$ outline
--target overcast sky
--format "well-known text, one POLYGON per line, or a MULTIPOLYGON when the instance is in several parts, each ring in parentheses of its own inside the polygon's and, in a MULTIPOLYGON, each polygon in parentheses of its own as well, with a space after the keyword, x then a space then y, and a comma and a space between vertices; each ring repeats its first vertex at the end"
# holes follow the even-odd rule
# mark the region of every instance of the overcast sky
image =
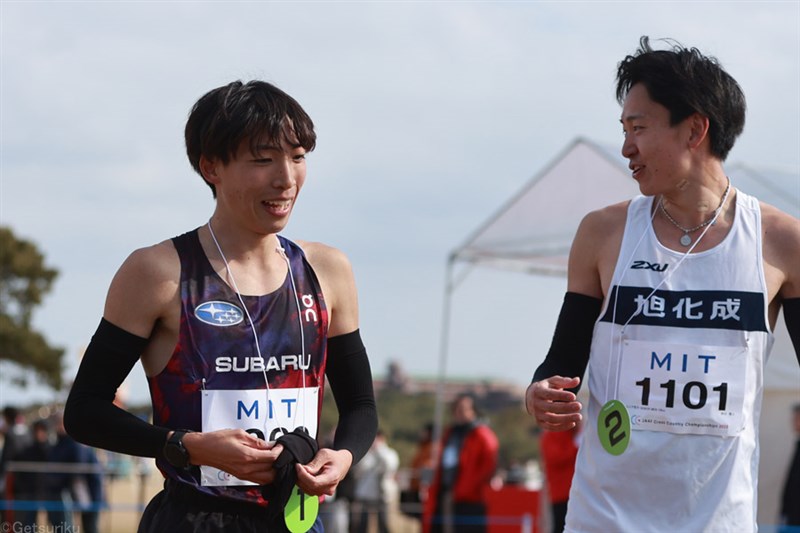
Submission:
MULTIPOLYGON (((214 208, 210 193, 185 160, 182 133, 189 108, 205 91, 237 79, 269 80, 296 97, 317 124, 318 148, 309 156, 307 181, 285 236, 325 242, 346 251, 353 264, 360 293, 362 331, 376 374, 384 374, 389 360, 398 360, 411 375, 435 377, 438 368, 446 257, 577 136, 620 145, 619 107, 613 95, 615 64, 636 48, 639 36, 670 37, 717 57, 742 86, 748 99, 747 127, 728 160, 798 172, 800 168, 800 4, 796 2, 128 2, 11 2, 0 2, 0 223, 37 244, 61 275, 34 320, 51 344, 66 348, 67 377, 74 375, 79 355, 100 321, 107 286, 119 265, 133 249, 152 244, 204 224, 214 208)), ((477 269, 454 291, 448 374, 467 379, 495 378, 525 385, 548 347, 566 281, 477 269)), ((53 397, 35 386, 21 392, 0 381, 0 405, 53 397)), ((147 401, 146 385, 138 366, 128 387, 131 401, 147 401)))

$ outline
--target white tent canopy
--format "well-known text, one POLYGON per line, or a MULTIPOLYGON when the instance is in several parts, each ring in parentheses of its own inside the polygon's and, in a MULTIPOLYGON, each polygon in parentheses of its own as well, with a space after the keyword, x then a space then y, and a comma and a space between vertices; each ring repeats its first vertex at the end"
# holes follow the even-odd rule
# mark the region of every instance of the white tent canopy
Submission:
MULTIPOLYGON (((449 330, 450 298, 455 287, 451 274, 457 264, 488 267, 535 274, 566 276, 568 252, 580 221, 590 211, 631 198, 640 193, 636 182, 631 178, 627 160, 623 158, 618 148, 610 148, 583 138, 577 138, 461 245, 450 254, 447 270, 440 365, 441 379, 445 377, 449 330)), ((776 341, 765 375, 765 395, 761 421, 762 434, 771 438, 762 438, 761 469, 759 488, 759 522, 763 524, 775 523, 778 499, 792 440, 790 421, 790 405, 800 400, 800 371, 782 317, 776 329, 776 341)), ((800 174, 758 169, 748 165, 734 164, 725 166, 733 186, 800 219, 800 174)), ((561 301, 539 301, 539 305, 549 306, 557 315, 561 301)), ((437 404, 437 427, 441 416, 441 407, 437 404)))
POLYGON ((580 137, 573 142, 548 166, 528 183, 516 196, 485 223, 461 246, 453 254, 454 261, 533 273, 562 275, 566 273, 566 261, 573 237, 583 216, 591 210, 630 198, 639 192, 637 185, 628 175, 627 164, 621 155, 580 137))
MULTIPOLYGON (((577 138, 549 165, 529 182, 517 195, 484 224, 453 253, 453 260, 498 268, 544 274, 565 274, 567 257, 572 240, 583 216, 589 212, 607 205, 629 199, 639 193, 637 184, 630 176, 627 160, 622 157, 619 149, 607 147, 583 138, 577 138)), ((727 168, 733 186, 800 218, 800 179, 797 174, 773 171, 760 171, 748 166, 737 164, 727 168)))

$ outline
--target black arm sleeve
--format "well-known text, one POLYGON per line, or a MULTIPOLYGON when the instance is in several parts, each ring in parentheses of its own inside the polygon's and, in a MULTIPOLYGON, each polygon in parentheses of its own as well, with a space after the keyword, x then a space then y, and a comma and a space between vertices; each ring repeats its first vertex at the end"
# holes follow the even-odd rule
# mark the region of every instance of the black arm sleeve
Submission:
MULTIPOLYGON (((583 378, 589 358, 594 325, 601 310, 602 300, 582 294, 571 292, 566 292, 550 348, 544 361, 536 370, 532 381, 539 381, 557 375, 568 377, 579 377, 583 378)), ((580 385, 571 391, 576 393, 580 389, 580 385)))
POLYGON ((163 447, 170 430, 154 426, 113 404, 117 390, 130 372, 149 340, 132 334, 102 319, 84 355, 65 406, 64 419, 65 430, 76 440, 88 445, 130 455, 161 458, 163 454, 163 447))
POLYGON ((799 364, 800 362, 800 298, 791 298, 783 301, 783 308, 784 320, 795 350, 795 354, 799 364))
POLYGON ((333 448, 338 450, 345 449, 352 453, 354 465, 363 457, 372 444, 376 435, 378 422, 371 370, 366 351, 361 339, 359 330, 347 334, 328 338, 328 351, 326 373, 339 413, 339 420, 335 434, 333 448))

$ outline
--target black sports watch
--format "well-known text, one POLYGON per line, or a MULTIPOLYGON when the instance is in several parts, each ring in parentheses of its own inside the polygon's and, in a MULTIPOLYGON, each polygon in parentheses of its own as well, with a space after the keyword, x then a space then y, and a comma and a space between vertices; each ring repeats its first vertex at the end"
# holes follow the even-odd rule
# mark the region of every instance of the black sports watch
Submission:
POLYGON ((188 430, 175 430, 164 445, 163 452, 166 459, 169 463, 177 468, 184 469, 190 465, 190 459, 189 454, 183 444, 182 440, 185 434, 191 432, 188 430))

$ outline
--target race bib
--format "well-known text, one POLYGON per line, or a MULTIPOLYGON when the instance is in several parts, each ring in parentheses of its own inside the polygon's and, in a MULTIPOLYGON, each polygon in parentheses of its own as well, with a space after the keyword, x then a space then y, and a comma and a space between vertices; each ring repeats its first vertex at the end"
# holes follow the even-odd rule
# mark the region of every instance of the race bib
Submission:
MULTIPOLYGON (((202 431, 207 432, 226 429, 242 429, 267 441, 274 441, 282 435, 290 432, 299 427, 304 427, 311 436, 316 435, 318 425, 317 414, 319 389, 315 387, 302 388, 243 390, 202 390, 202 431)), ((201 466, 201 485, 209 486, 254 485, 254 483, 239 479, 221 470, 207 466, 201 466)))
POLYGON ((623 340, 618 397, 626 406, 630 415, 631 430, 647 430, 686 434, 736 436, 743 429, 747 368, 747 347, 685 345, 667 342, 623 340))

